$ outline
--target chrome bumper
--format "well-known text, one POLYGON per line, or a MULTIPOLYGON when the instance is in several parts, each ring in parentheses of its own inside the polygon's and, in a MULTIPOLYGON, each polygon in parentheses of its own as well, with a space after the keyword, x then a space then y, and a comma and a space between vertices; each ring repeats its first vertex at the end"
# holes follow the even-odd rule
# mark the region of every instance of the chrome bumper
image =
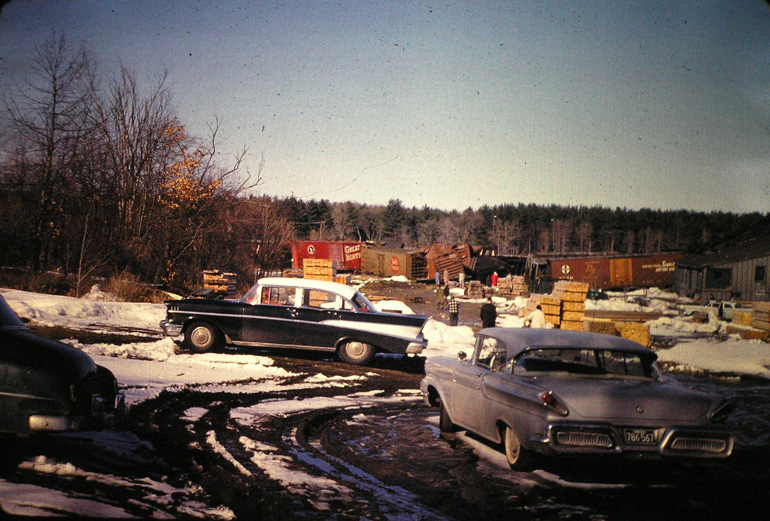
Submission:
POLYGON ((583 454, 624 454, 651 458, 672 457, 707 458, 725 458, 730 456, 734 448, 735 436, 726 431, 685 427, 676 427, 652 429, 657 431, 656 442, 648 444, 629 444, 624 441, 621 428, 605 424, 562 423, 558 424, 548 424, 545 436, 531 438, 541 452, 554 455, 583 454))
POLYGON ((94 396, 92 403, 93 414, 89 416, 67 416, 45 415, 29 415, 28 422, 29 430, 35 432, 61 432, 103 428, 114 424, 116 420, 123 416, 126 408, 124 393, 116 393, 113 411, 109 413, 105 412, 105 400, 99 396, 94 396))
POLYGON ((422 333, 419 333, 415 340, 408 345, 405 351, 406 354, 417 354, 422 352, 427 346, 428 342, 424 337, 422 333))
POLYGON ((163 331, 166 336, 173 337, 181 336, 182 332, 183 326, 179 324, 173 324, 169 323, 167 319, 163 319, 159 324, 163 331))

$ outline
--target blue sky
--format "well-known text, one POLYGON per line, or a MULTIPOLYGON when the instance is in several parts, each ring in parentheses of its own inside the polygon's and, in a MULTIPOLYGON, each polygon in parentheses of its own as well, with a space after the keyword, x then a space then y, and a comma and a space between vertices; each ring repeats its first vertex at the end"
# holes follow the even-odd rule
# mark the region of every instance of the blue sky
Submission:
POLYGON ((770 199, 770 6, 762 0, 598 2, 530 1, 217 1, 14 1, 5 5, 0 16, 0 83, 11 84, 28 72, 31 50, 57 27, 73 42, 87 40, 103 72, 109 74, 120 61, 147 78, 166 68, 180 119, 191 133, 202 135, 216 115, 222 120, 223 155, 246 146, 253 171, 264 156, 264 181, 257 191, 269 195, 381 204, 397 198, 407 205, 448 209, 524 203, 767 213, 770 199))

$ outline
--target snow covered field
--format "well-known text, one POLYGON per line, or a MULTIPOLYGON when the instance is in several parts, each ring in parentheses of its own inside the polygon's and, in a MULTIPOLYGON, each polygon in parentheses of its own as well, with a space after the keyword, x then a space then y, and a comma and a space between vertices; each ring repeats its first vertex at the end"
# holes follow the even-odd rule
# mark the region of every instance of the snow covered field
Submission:
MULTIPOLYGON (((169 339, 151 340, 160 335, 159 321, 166 315, 163 304, 136 304, 105 301, 96 293, 80 299, 1 289, 0 293, 18 315, 35 325, 104 332, 126 331, 147 335, 150 341, 124 344, 81 344, 75 340, 64 341, 88 354, 115 373, 126 396, 129 407, 157 396, 164 390, 180 390, 193 387, 198 391, 249 393, 257 390, 263 392, 284 383, 294 375, 275 365, 269 356, 218 353, 191 355, 183 352, 169 339)), ((746 375, 770 379, 770 344, 731 338, 722 342, 712 338, 693 340, 684 339, 695 332, 711 333, 719 324, 714 321, 697 325, 672 314, 667 314, 649 324, 654 335, 681 336, 682 340, 672 348, 658 351, 660 361, 675 363, 676 371, 746 375)), ((0 505, 5 511, 25 515, 90 515, 108 517, 133 517, 120 509, 97 504, 94 499, 26 484, 17 484, 0 479, 0 505)), ((431 318, 423 331, 430 345, 423 356, 454 355, 459 351, 471 351, 474 330, 466 326, 452 327, 431 318)), ((196 503, 192 490, 180 489, 161 482, 142 483, 155 494, 159 505, 174 493, 176 498, 191 498, 176 510, 192 517, 232 517, 226 508, 208 507, 196 503)), ((23 462, 19 465, 42 474, 86 474, 65 461, 51 461, 43 455, 23 462)), ((319 373, 294 384, 306 388, 350 385, 344 377, 328 377, 319 373)), ((286 476, 286 469, 281 467, 281 462, 255 447, 254 454, 267 473, 286 476)), ((254 415, 288 414, 291 403, 281 402, 270 408, 235 412, 239 417, 247 413, 251 422, 259 420, 254 415)), ((605 309, 638 310, 637 306, 615 298, 608 301, 587 304, 605 309)), ((652 308, 666 313, 672 296, 658 292, 650 292, 652 308)), ((106 433, 95 442, 107 446, 141 444, 139 440, 122 437, 118 441, 106 433)), ((320 398, 301 402, 302 407, 340 407, 339 403, 320 398)), ((498 327, 522 327, 522 319, 501 313, 498 327)), ((512 303, 497 298, 495 302, 501 312, 513 305, 520 307, 526 303, 521 299, 512 303)), ((120 478, 101 473, 88 479, 120 482, 120 478)), ((404 390, 403 399, 419 400, 419 392, 404 390)), ((406 304, 390 301, 388 307, 410 312, 406 304)), ((189 410, 191 421, 206 410, 189 410)), ((307 476, 292 476, 286 480, 305 480, 307 476)), ((215 440, 209 441, 218 450, 215 440)))

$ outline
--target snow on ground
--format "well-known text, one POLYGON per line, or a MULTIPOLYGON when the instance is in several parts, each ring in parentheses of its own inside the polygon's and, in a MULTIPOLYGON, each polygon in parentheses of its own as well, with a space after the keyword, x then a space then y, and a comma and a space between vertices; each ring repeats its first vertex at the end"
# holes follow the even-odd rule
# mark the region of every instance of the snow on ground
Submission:
MULTIPOLYGON (((82 344, 73 339, 66 342, 87 353, 115 373, 130 406, 155 397, 164 390, 191 388, 202 391, 243 393, 272 390, 296 375, 275 366, 269 356, 217 353, 191 355, 183 352, 169 339, 123 344, 82 344)), ((675 363, 674 370, 692 373, 707 372, 759 376, 770 380, 770 345, 756 341, 747 341, 732 337, 722 343, 715 338, 693 339, 699 335, 708 335, 725 325, 714 318, 706 324, 697 324, 681 318, 670 310, 670 303, 676 301, 676 295, 650 290, 645 295, 650 301, 646 309, 662 311, 664 317, 648 323, 653 334, 680 338, 674 348, 657 351, 661 361, 675 363)), ((160 336, 159 322, 166 314, 162 304, 112 302, 93 292, 86 298, 74 298, 0 289, 0 293, 19 316, 37 325, 106 332, 127 331, 160 336)), ((0 508, 15 514, 39 516, 102 514, 107 517, 131 517, 122 509, 100 505, 97 499, 26 484, 15 484, 0 479, 0 508)), ((314 489, 317 494, 317 506, 322 509, 328 498, 346 494, 335 482, 323 482, 292 470, 276 448, 243 438, 240 442, 255 464, 290 488, 300 490, 314 489)), ((250 408, 233 411, 233 420, 241 422, 259 422, 261 417, 293 413, 297 409, 356 406, 380 399, 357 393, 343 398, 268 402, 250 408)), ((459 351, 472 352, 475 331, 469 326, 452 327, 430 318, 423 331, 429 342, 423 356, 456 356, 459 351)), ((141 484, 152 490, 160 504, 170 495, 187 498, 177 509, 181 513, 198 517, 216 517, 226 519, 232 515, 226 509, 210 508, 196 502, 189 490, 174 489, 161 482, 141 484)), ((517 311, 526 305, 526 299, 507 300, 494 296, 499 315, 497 325, 501 327, 523 327, 517 311)), ((65 462, 52 461, 40 456, 22 462, 19 467, 40 473, 72 473, 79 476, 83 471, 65 462)), ((300 388, 353 385, 349 378, 316 374, 290 385, 300 388)), ((626 294, 611 294, 611 300, 587 303, 588 309, 640 311, 639 305, 626 302, 626 294)), ((379 302, 382 309, 408 313, 413 311, 400 301, 379 302)), ((227 459, 229 455, 213 433, 206 439, 211 448, 227 459)), ((202 408, 191 408, 184 416, 191 424, 208 412, 202 408)), ((397 399, 419 400, 419 390, 404 390, 397 399)), ((121 478, 99 473, 87 478, 120 483, 121 478)), ((104 444, 130 444, 132 440, 108 441, 104 444)))
MULTIPOLYGON (((115 372, 123 385, 136 389, 130 395, 134 402, 154 396, 165 387, 192 385, 196 386, 248 381, 255 382, 282 380, 292 376, 272 366, 272 359, 263 356, 221 354, 191 355, 182 353, 170 339, 153 342, 139 342, 120 345, 106 344, 82 345, 72 339, 69 343, 85 351, 115 372), (163 370, 153 369, 153 362, 163 362, 163 370)), ((610 294, 610 300, 586 302, 587 308, 625 311, 660 310, 665 315, 648 323, 653 335, 681 337, 673 348, 659 351, 660 360, 679 364, 693 371, 744 374, 770 378, 770 344, 731 337, 726 343, 712 338, 693 340, 694 334, 710 334, 727 325, 713 317, 706 324, 698 324, 674 314, 670 308, 670 302, 676 301, 676 295, 653 288, 644 293, 650 304, 644 308, 626 301, 625 294, 610 294)), ((34 324, 93 330, 113 331, 134 328, 160 334, 159 322, 166 315, 163 304, 127 303, 47 295, 14 290, 2 289, 0 293, 18 315, 34 324)), ((453 327, 431 318, 422 331, 429 342, 423 356, 455 356, 460 351, 470 352, 475 332, 468 326, 453 327)), ((515 311, 526 306, 526 300, 520 297, 509 301, 494 296, 499 315, 497 327, 523 327, 523 321, 515 311)), ((379 302, 382 309, 413 313, 406 304, 393 300, 379 302)))

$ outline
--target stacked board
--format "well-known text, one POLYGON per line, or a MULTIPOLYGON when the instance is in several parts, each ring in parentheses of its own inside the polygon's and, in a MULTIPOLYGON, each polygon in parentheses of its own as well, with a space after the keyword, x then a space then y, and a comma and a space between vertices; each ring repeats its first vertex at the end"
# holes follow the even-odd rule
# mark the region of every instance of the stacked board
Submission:
POLYGON ((329 259, 307 259, 303 259, 303 276, 305 279, 335 281, 335 270, 333 266, 333 261, 329 259))
POLYGON ((203 278, 203 288, 212 289, 227 296, 227 298, 231 298, 235 296, 237 289, 237 275, 234 273, 221 272, 220 270, 205 270, 202 272, 203 278))
POLYGON ((561 307, 560 328, 575 331, 584 331, 583 319, 585 318, 585 303, 589 287, 588 283, 584 283, 567 281, 558 281, 554 287, 553 296, 561 300, 561 307))

